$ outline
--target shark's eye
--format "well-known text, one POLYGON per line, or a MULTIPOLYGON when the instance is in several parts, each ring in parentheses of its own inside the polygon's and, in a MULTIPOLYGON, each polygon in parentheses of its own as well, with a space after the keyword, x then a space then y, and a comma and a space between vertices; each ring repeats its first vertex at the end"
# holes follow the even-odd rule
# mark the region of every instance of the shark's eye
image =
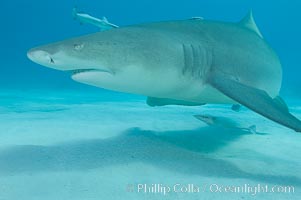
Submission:
POLYGON ((85 44, 74 44, 74 50, 79 51, 83 49, 84 45, 85 44))

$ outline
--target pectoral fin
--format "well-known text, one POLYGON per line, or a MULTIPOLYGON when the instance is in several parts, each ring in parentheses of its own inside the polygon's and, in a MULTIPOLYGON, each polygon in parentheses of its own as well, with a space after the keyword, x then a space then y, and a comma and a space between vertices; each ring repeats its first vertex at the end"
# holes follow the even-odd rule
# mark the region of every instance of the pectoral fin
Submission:
POLYGON ((284 103, 279 103, 279 98, 274 99, 269 96, 265 91, 248 86, 226 77, 218 73, 211 76, 209 80, 210 84, 224 94, 229 97, 245 106, 254 111, 264 116, 269 119, 274 121, 298 132, 301 132, 301 121, 295 117, 284 107, 284 103))

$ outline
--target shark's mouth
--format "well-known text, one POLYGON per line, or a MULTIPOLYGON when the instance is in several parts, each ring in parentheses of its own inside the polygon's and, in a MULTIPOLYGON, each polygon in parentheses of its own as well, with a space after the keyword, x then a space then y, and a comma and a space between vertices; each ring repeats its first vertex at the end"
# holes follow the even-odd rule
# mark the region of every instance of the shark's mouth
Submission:
POLYGON ((109 71, 96 69, 77 69, 75 70, 67 70, 67 72, 71 73, 72 76, 82 73, 89 72, 105 72, 110 73, 109 71))
POLYGON ((99 71, 95 69, 77 69, 75 70, 68 70, 68 72, 70 72, 72 76, 77 74, 86 72, 99 71))

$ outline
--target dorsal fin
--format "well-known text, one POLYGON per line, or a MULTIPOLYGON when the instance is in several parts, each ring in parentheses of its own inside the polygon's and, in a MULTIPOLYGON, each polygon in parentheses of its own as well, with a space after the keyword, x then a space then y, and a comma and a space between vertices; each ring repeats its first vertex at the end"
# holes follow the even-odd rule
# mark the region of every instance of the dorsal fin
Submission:
POLYGON ((263 37, 256 24, 254 20, 252 10, 250 10, 246 16, 239 22, 239 25, 249 29, 249 30, 253 31, 262 38, 263 38, 263 37))

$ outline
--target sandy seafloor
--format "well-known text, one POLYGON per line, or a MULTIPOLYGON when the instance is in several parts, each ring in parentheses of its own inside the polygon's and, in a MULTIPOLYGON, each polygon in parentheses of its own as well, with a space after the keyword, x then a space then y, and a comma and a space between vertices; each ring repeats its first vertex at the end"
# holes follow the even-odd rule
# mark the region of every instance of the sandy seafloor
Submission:
MULTIPOLYGON (((170 106, 153 108, 146 105, 144 97, 134 96, 100 90, 96 92, 89 92, 73 90, 0 90, 0 200, 27 199, 33 200, 94 199, 195 199, 255 199, 301 199, 301 135, 286 128, 269 121, 245 108, 238 113, 231 110, 228 105, 208 105, 200 107, 192 107, 170 106), (294 187, 294 192, 286 193, 267 193, 261 192, 257 194, 238 192, 210 192, 211 183, 221 186, 266 185, 270 188, 276 185, 294 187), (244 126, 256 125, 259 133, 252 134, 239 130, 208 126, 191 116, 196 114, 207 114, 226 117, 244 126), (178 183, 183 185, 192 184, 200 188, 200 192, 192 193, 171 192, 167 194, 151 192, 138 192, 137 184, 159 184, 172 187, 178 183)), ((294 100, 290 100, 291 111, 301 119, 301 107, 294 100)))

